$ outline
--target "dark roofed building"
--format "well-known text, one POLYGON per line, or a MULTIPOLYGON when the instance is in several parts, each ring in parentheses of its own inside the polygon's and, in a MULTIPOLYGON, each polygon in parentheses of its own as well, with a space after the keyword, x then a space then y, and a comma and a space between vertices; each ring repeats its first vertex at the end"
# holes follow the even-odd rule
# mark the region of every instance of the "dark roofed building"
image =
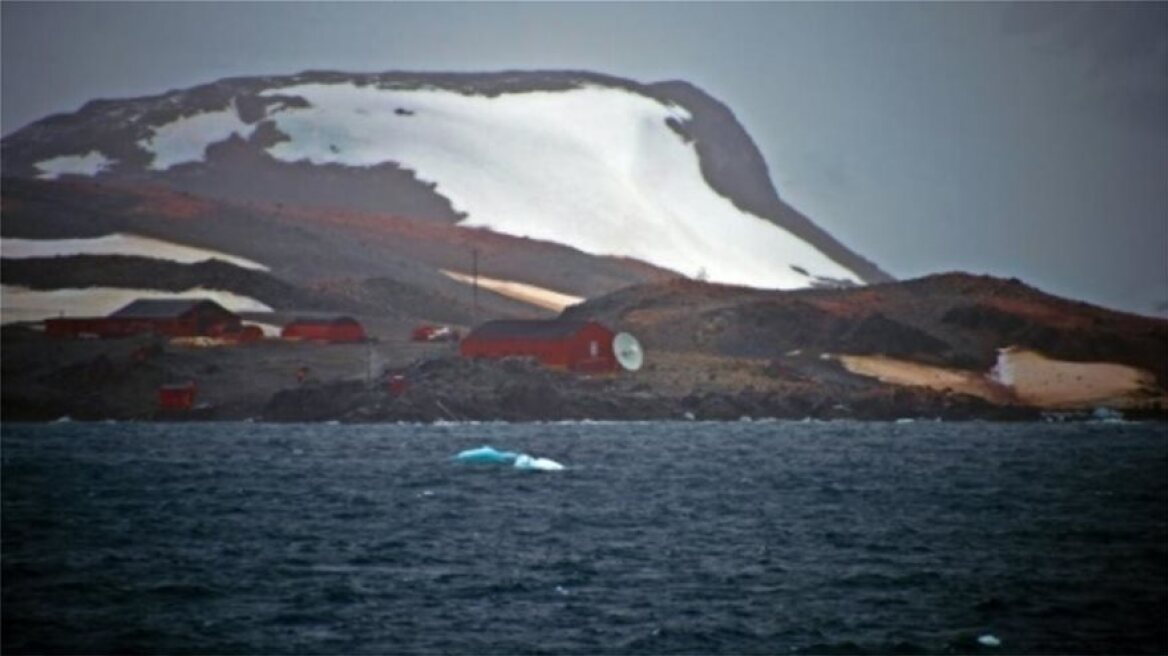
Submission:
POLYGON ((45 321, 46 333, 55 336, 76 336, 89 334, 100 337, 118 337, 146 333, 175 337, 216 336, 239 333, 243 327, 240 317, 210 299, 139 299, 134 301, 104 318, 71 318, 49 319, 45 321))
POLYGON ((143 329, 132 332, 152 332, 172 337, 206 336, 237 332, 241 329, 241 321, 238 316, 213 301, 205 299, 139 299, 112 313, 109 318, 131 325, 140 325, 143 329))
POLYGON ((223 308, 213 301, 205 299, 138 299, 110 314, 111 317, 130 318, 175 318, 183 316, 202 305, 212 306, 226 312, 223 308))
POLYGON ((614 332, 594 321, 527 320, 488 321, 474 329, 460 344, 460 354, 465 357, 480 358, 530 357, 549 367, 580 371, 612 371, 618 369, 612 346, 614 332))

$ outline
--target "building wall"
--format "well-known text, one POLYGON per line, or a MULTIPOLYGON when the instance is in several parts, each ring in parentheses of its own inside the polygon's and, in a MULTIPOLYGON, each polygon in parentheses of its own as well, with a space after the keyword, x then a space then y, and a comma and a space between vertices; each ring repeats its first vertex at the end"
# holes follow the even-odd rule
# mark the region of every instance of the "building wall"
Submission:
POLYGON ((158 393, 158 405, 160 409, 171 410, 186 410, 193 407, 197 389, 193 383, 183 385, 170 385, 159 388, 158 393))
POLYGON ((295 322, 287 325, 282 329, 281 336, 285 339, 296 339, 335 342, 357 342, 366 339, 365 332, 359 323, 330 324, 320 323, 295 322))
POLYGON ((574 334, 559 339, 532 339, 520 337, 493 338, 485 339, 472 334, 460 343, 460 354, 466 357, 500 358, 509 357, 533 357, 546 367, 598 372, 615 370, 616 364, 612 349, 612 340, 615 334, 600 324, 594 322, 585 325, 574 334))
POLYGON ((207 335, 237 333, 243 328, 239 316, 208 307, 200 307, 178 318, 159 318, 155 319, 116 317, 92 318, 67 318, 46 319, 44 323, 47 335, 59 337, 76 337, 82 335, 94 335, 107 338, 144 334, 155 334, 170 337, 190 337, 207 335))
POLYGON ((209 335, 215 332, 238 332, 242 327, 241 319, 237 315, 213 306, 200 306, 193 309, 191 313, 180 318, 179 324, 174 328, 185 331, 192 331, 180 336, 188 336, 209 335))
POLYGON ((617 366, 612 347, 612 342, 615 336, 614 332, 597 323, 589 323, 577 333, 576 338, 573 342, 573 351, 571 355, 574 364, 572 368, 590 371, 606 371, 615 370, 617 366))

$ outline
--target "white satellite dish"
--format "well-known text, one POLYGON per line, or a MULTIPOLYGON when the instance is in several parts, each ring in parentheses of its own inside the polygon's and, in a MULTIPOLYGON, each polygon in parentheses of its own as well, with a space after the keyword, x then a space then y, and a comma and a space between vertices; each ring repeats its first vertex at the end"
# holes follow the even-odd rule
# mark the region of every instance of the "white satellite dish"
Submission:
POLYGON ((626 371, 636 371, 640 369, 644 360, 644 354, 641 346, 637 339, 629 333, 617 333, 613 340, 613 351, 617 361, 626 371))

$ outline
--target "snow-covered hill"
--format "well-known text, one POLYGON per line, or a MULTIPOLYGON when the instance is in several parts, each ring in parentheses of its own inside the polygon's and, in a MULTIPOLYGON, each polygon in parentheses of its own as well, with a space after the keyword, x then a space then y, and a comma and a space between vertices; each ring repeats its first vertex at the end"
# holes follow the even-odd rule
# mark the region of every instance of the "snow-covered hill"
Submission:
POLYGON ((766 288, 790 288, 881 280, 881 271, 840 245, 778 199, 756 149, 724 107, 682 82, 651 86, 590 74, 546 73, 457 76, 308 74, 287 77, 238 79, 150 98, 92 103, 73 115, 47 118, 8 137, 2 142, 5 174, 52 179, 71 176, 158 183, 211 196, 319 206, 348 206, 435 219, 569 246, 590 254, 634 258, 688 276, 766 288))
MULTIPOLYGON (((313 84, 281 89, 277 92, 304 98, 310 107, 285 109, 271 114, 278 130, 291 138, 268 149, 276 159, 358 167, 394 161, 414 171, 467 216, 462 223, 504 233, 566 244, 592 254, 627 256, 690 275, 703 271, 714 281, 763 287, 788 288, 808 286, 809 275, 860 282, 859 278, 785 230, 735 208, 729 200, 714 193, 702 179, 694 147, 669 128, 667 121, 685 121, 685 111, 623 90, 596 88, 483 97, 440 90, 387 90, 343 84, 313 84)), ((174 159, 170 152, 158 151, 156 157, 174 159)))

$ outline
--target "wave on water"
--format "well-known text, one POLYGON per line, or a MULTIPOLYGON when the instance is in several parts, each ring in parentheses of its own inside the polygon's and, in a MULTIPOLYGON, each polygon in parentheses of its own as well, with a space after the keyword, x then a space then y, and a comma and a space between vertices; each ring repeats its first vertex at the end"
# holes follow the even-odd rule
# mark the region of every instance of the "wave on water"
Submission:
POLYGON ((1168 428, 1160 424, 966 424, 921 422, 785 422, 460 425, 340 425, 89 423, 3 424, 2 516, 3 654, 149 652, 213 653, 588 654, 1168 653, 1168 428), (526 459, 568 464, 570 475, 506 474, 526 459), (457 456, 476 452, 496 460, 466 467, 457 456))

